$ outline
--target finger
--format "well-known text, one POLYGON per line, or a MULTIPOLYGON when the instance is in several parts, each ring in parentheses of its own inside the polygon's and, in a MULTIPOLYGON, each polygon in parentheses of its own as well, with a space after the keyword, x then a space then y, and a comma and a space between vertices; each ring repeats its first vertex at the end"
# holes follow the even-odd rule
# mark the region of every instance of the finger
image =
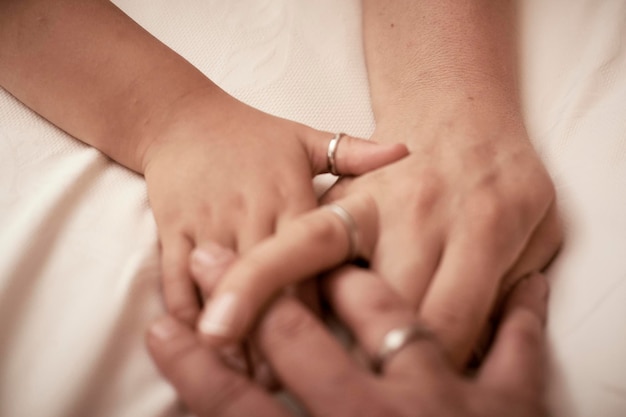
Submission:
MULTIPOLYGON (((203 300, 209 299, 214 288, 230 266, 236 261, 236 255, 233 250, 220 245, 214 242, 206 241, 193 250, 190 257, 190 266, 191 272, 203 295, 203 300)), ((232 345, 224 348, 220 350, 220 356, 223 362, 232 369, 244 374, 249 375, 253 369, 247 354, 247 347, 244 345, 232 345)))
MULTIPOLYGON (((408 155, 409 151, 405 145, 397 143, 391 144, 383 144, 342 134, 333 153, 337 172, 342 175, 359 175, 396 161, 408 155)), ((305 139, 305 143, 310 159, 314 175, 331 172, 329 157, 328 153, 330 144, 334 136, 329 133, 316 131, 305 139)))
MULTIPOLYGON (((432 213, 437 210, 437 194, 441 190, 439 184, 432 181, 423 181, 413 185, 413 189, 399 205, 406 208, 397 214, 387 211, 380 218, 380 233, 375 251, 372 256, 369 266, 392 285, 402 297, 409 301, 414 308, 418 307, 439 264, 443 249, 443 235, 440 223, 432 221, 432 213)), ((328 191, 322 200, 324 203, 331 202, 342 197, 348 192, 351 179, 343 178, 328 191)))
POLYGON ((385 219, 380 219, 383 223, 376 251, 369 266, 388 282, 416 311, 428 288, 430 282, 438 266, 443 248, 443 241, 436 223, 427 221, 421 222, 407 218, 406 222, 400 221, 389 222, 386 225, 385 219))
POLYGON ((502 291, 507 291, 519 278, 527 275, 533 271, 543 270, 547 267, 557 254, 561 245, 563 238, 562 224, 559 218, 557 206, 553 204, 548 211, 544 218, 533 233, 522 254, 517 261, 509 271, 504 279, 502 291))
MULTIPOLYGON (((388 332, 394 329, 401 329, 416 324, 414 309, 390 287, 388 283, 368 270, 352 267, 345 267, 333 272, 324 282, 324 293, 338 318, 347 326, 370 358, 375 358, 379 355, 384 339, 388 332)), ((443 372, 447 372, 447 367, 433 338, 425 335, 406 345, 386 362, 383 369, 386 375, 419 375, 422 382, 430 378, 441 378, 443 372)))
POLYGON ((300 216, 304 213, 319 207, 319 203, 314 190, 310 182, 304 184, 294 181, 293 183, 288 185, 286 189, 290 190, 291 195, 285 202, 280 205, 280 209, 276 219, 273 232, 280 230, 285 224, 289 224, 296 218, 300 216))
POLYGON ((438 336, 454 363, 461 367, 465 364, 493 308, 500 283, 500 279, 506 268, 512 261, 508 255, 510 248, 500 247, 492 238, 474 233, 466 233, 448 243, 439 267, 433 278, 420 308, 420 314, 424 321, 438 336), (475 245, 477 241, 482 242, 480 246, 475 245))
MULTIPOLYGON (((246 253, 258 243, 274 233, 277 225, 277 217, 285 211, 291 210, 291 198, 283 200, 281 194, 275 191, 274 196, 270 190, 267 198, 251 202, 248 210, 237 220, 236 233, 236 251, 238 255, 242 255, 246 253)), ((309 209, 316 206, 314 199, 309 199, 309 209)), ((294 191, 292 198, 298 199, 300 193, 297 195, 294 191)), ((295 186, 287 186, 288 190, 295 189, 295 186)))
POLYGON ((201 417, 216 416, 222 417, 251 415, 276 416, 288 416, 286 412, 265 393, 260 390, 246 378, 226 368, 215 354, 202 346, 191 330, 171 317, 164 317, 153 324, 147 336, 147 343, 150 353, 163 376, 170 381, 185 404, 189 406, 193 414, 201 417))
POLYGON ((205 241, 198 245, 192 252, 189 260, 191 273, 195 281, 198 285, 205 299, 209 298, 213 290, 219 281, 224 275, 228 269, 236 261, 236 256, 234 251, 210 241, 205 241))
POLYGON ((194 282, 190 274, 188 261, 190 253, 192 249, 192 244, 186 237, 178 237, 162 241, 162 271, 163 275, 162 282, 165 302, 168 312, 178 319, 192 326, 196 321, 200 312, 200 302, 194 282))
MULTIPOLYGON (((202 246, 196 247, 191 256, 191 269, 195 279, 199 284, 206 299, 209 298, 214 288, 230 266, 235 262, 236 256, 233 250, 223 247, 213 242, 205 242, 202 246)), ((229 346, 226 352, 220 351, 222 360, 226 361, 232 368, 242 372, 242 370, 248 371, 246 366, 249 365, 249 372, 257 383, 266 388, 272 390, 279 389, 279 384, 267 362, 254 344, 246 343, 244 347, 237 345, 229 346)), ((303 301, 312 307, 317 307, 317 287, 313 281, 308 281, 303 284, 307 286, 307 292, 298 287, 294 290, 303 301)))
POLYGON ((354 363, 346 352, 315 317, 292 297, 280 297, 269 309, 257 328, 256 337, 266 357, 283 384, 303 403, 311 415, 337 416, 352 415, 356 404, 368 397, 369 376, 354 363))
MULTIPOLYGON (((257 343, 248 343, 249 361, 251 365, 252 375, 255 382, 271 391, 276 391, 281 390, 282 386, 277 376, 264 356, 257 343)), ((319 317, 322 315, 319 299, 319 294, 317 284, 317 280, 311 279, 303 282, 286 288, 283 292, 284 295, 298 300, 306 310, 311 312, 314 316, 319 317)), ((252 339, 248 338, 246 340, 250 341, 252 339)))
MULTIPOLYGON (((350 252, 353 244, 346 223, 335 212, 323 208, 309 212, 284 227, 275 235, 261 243, 244 256, 230 268, 215 290, 213 298, 202 314, 198 329, 208 342, 218 345, 241 340, 266 302, 282 288, 301 281, 343 263, 350 252)), ((375 203, 367 195, 353 195, 340 202, 341 206, 349 212, 355 223, 358 237, 358 254, 367 257, 374 245, 377 231, 377 215, 375 203)))
POLYGON ((479 375, 479 383, 516 395, 527 395, 539 401, 545 384, 545 347, 544 324, 546 319, 547 307, 548 287, 544 277, 539 274, 535 274, 516 285, 508 298, 495 343, 479 375))

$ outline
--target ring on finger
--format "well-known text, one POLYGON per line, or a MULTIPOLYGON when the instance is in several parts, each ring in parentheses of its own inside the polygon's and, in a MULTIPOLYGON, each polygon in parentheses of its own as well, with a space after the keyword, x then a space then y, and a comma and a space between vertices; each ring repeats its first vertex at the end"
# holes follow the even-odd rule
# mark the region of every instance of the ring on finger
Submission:
POLYGON ((431 341, 434 337, 432 332, 418 323, 414 323, 406 326, 393 329, 387 332, 377 353, 372 362, 373 371, 380 374, 391 358, 411 343, 426 339, 431 341))
POLYGON ((347 232, 349 244, 348 251, 347 261, 352 261, 356 259, 359 251, 359 235, 357 225, 352 216, 348 211, 341 206, 335 203, 322 206, 336 215, 342 222, 347 232))
POLYGON ((342 133, 336 133, 330 141, 328 147, 327 151, 327 155, 328 171, 332 174, 337 176, 340 175, 337 170, 336 161, 335 157, 338 145, 340 141, 344 134, 342 133))

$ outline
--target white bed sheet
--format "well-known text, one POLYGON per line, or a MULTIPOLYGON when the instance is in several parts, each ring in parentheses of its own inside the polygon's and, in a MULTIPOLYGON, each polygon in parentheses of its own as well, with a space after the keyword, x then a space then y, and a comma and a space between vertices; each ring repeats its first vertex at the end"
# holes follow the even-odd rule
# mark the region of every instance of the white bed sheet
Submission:
MULTIPOLYGON (((171 389, 157 374, 143 347, 143 333, 149 320, 161 313, 156 232, 142 179, 44 121, 0 89, 0 366, 0 416, 174 416, 184 414, 171 389)), ((531 0, 522 2, 523 95, 530 134, 556 181, 566 226, 566 246, 550 273, 552 284, 549 330, 551 354, 551 404, 556 416, 626 416, 626 118, 626 1, 617 0, 531 0)), ((166 44, 172 47, 236 97, 266 111, 331 131, 344 131, 367 137, 373 128, 361 42, 360 6, 358 0, 244 0, 166 1, 116 0, 116 4, 166 44)))

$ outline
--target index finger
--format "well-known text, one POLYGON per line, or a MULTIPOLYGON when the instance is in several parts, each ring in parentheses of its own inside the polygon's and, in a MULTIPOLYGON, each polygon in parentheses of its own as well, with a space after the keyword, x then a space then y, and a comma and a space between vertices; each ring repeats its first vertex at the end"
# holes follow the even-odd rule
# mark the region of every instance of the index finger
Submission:
POLYGON ((479 374, 479 382, 500 391, 505 390, 514 395, 523 395, 530 400, 539 401, 545 387, 545 337, 544 325, 546 320, 548 288, 544 277, 540 274, 536 274, 517 284, 508 298, 505 308, 505 312, 498 330, 496 341, 479 374))
MULTIPOLYGON (((316 275, 344 262, 351 250, 352 242, 351 237, 342 218, 330 210, 319 209, 308 213, 287 224, 274 235, 244 255, 231 267, 215 289, 198 325, 199 331, 208 342, 217 345, 239 341, 251 327, 262 308, 280 289, 316 275)), ((358 231, 359 252, 362 256, 373 245, 377 231, 377 213, 375 204, 368 196, 352 195, 341 201, 341 205, 353 219, 358 231)))
POLYGON ((151 355, 162 374, 170 381, 185 404, 190 407, 192 412, 200 417, 235 417, 247 415, 261 415, 271 417, 285 417, 290 415, 268 395, 243 376, 226 367, 214 352, 201 345, 195 334, 188 328, 172 317, 167 316, 154 323, 146 337, 146 341, 151 355))
POLYGON ((420 308, 420 314, 426 322, 438 335, 453 361, 459 366, 465 365, 470 352, 475 345, 495 305, 502 278, 521 251, 525 240, 521 234, 531 234, 528 230, 520 226, 522 222, 506 224, 507 218, 494 216, 495 209, 490 209, 487 205, 483 212, 467 214, 468 218, 452 229, 440 265, 433 278, 420 308))
POLYGON ((313 416, 339 416, 354 415, 354 410, 360 409, 359 404, 367 397, 373 381, 370 375, 360 368, 320 321, 300 303, 293 298, 284 296, 274 302, 259 324, 256 335, 265 356, 271 364, 273 370, 279 377, 284 386, 299 399, 313 416))
POLYGON ((404 298, 397 294, 386 281, 369 270, 348 266, 334 271, 324 282, 325 294, 335 314, 357 339, 361 348, 373 359, 373 365, 380 364, 385 375, 394 376, 402 376, 419 375, 422 382, 429 380, 439 379, 450 372, 449 364, 445 360, 433 334, 432 334, 416 320, 414 311, 404 298), (407 343, 390 357, 381 359, 381 349, 387 336, 392 331, 413 327, 423 329, 419 337, 407 343))

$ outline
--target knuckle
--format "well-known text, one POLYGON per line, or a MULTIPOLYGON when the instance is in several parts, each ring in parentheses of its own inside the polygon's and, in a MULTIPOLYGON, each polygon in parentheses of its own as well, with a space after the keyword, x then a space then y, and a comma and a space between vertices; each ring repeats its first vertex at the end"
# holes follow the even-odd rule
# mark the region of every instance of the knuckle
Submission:
POLYGON ((194 323, 197 318, 199 314, 199 308, 196 306, 188 304, 178 304, 174 305, 168 306, 168 310, 171 315, 180 320, 186 323, 194 323))
POLYGON ((403 310, 404 303, 402 303, 396 298, 385 292, 371 292, 365 295, 360 302, 360 310, 361 309, 374 317, 380 317, 403 310))
POLYGON ((189 281, 175 280, 164 281, 163 286, 163 291, 167 309, 170 314, 179 319, 187 323, 193 322, 199 314, 199 298, 193 298, 199 294, 194 292, 194 287, 189 285, 189 281))
POLYGON ((159 362, 161 362, 164 369, 168 370, 172 370, 176 369, 184 362, 189 358, 193 356, 197 351, 197 346, 192 339, 187 341, 181 340, 177 341, 174 349, 169 352, 167 356, 163 357, 159 362))
POLYGON ((534 314, 529 311, 521 310, 517 312, 517 319, 511 326, 509 332, 509 336, 519 348, 521 350, 528 351, 542 345, 543 341, 543 336, 540 330, 541 326, 540 321, 534 314))
POLYGON ((502 220, 506 213, 506 206, 504 200, 500 198, 494 191, 483 191, 478 193, 466 203, 465 210, 470 218, 474 223, 478 227, 489 229, 496 229, 502 222, 502 220))
POLYGON ((249 214, 248 202, 245 194, 239 193, 235 193, 228 198, 228 203, 229 211, 235 213, 239 216, 245 216, 249 214))
POLYGON ((466 231, 482 242, 483 253, 505 255, 500 261, 510 262, 507 256, 513 254, 519 244, 519 236, 525 236, 528 228, 528 217, 515 207, 515 203, 500 197, 495 191, 487 191, 474 196, 464 206, 465 211, 466 231))
POLYGON ((201 200, 197 201, 193 212, 196 218, 200 218, 207 219, 211 218, 214 214, 215 210, 215 201, 211 199, 212 200, 199 199, 201 200))
POLYGON ((232 407, 240 402, 250 391, 250 387, 249 383, 246 379, 235 377, 229 374, 222 377, 220 383, 215 385, 219 389, 211 390, 206 394, 210 396, 206 403, 208 406, 204 415, 228 415, 228 410, 232 407))
POLYGON ((532 187, 522 192, 518 192, 513 196, 511 197, 511 201, 514 203, 521 215, 525 216, 525 220, 530 224, 536 222, 539 217, 545 216, 547 211, 549 211, 556 199, 556 191, 552 182, 548 180, 549 181, 542 181, 532 187))
POLYGON ((178 206, 165 204, 161 201, 152 202, 152 209, 157 223, 160 227, 161 232, 168 230, 174 233, 184 228, 186 219, 183 211, 178 206))
POLYGON ((468 308, 439 306, 430 311, 430 322, 435 334, 447 335, 450 340, 458 338, 461 335, 466 335, 469 330, 473 328, 472 323, 480 323, 480 316, 478 311, 468 308))
POLYGON ((408 204, 414 213, 425 214, 430 213, 438 200, 442 188, 440 179, 435 174, 423 174, 418 184, 410 184, 410 188, 406 186, 399 197, 403 200, 408 199, 408 204))
POLYGON ((548 173, 542 170, 537 173, 535 181, 533 181, 533 186, 532 193, 528 193, 529 195, 534 196, 536 201, 545 202, 551 202, 555 200, 557 193, 556 188, 553 182, 548 173))

